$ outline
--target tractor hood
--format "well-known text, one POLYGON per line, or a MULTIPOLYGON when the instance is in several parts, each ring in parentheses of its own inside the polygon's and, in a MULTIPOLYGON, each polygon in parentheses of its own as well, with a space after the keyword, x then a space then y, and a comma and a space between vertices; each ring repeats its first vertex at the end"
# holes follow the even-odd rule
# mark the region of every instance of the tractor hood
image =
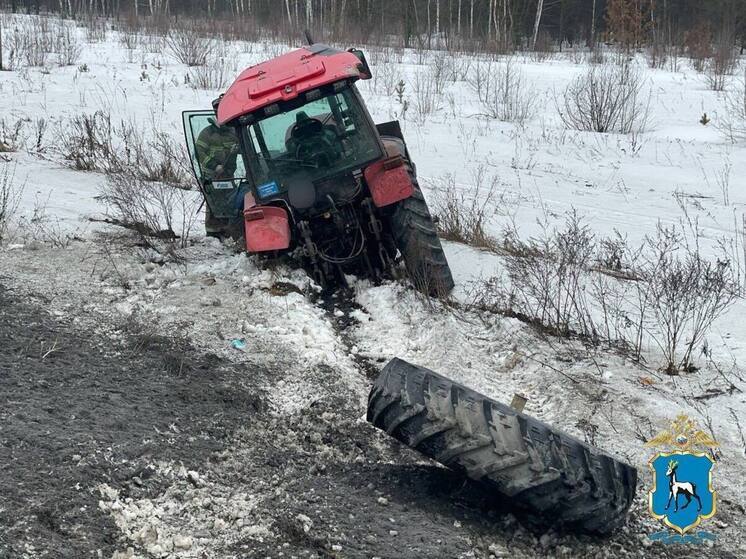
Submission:
POLYGON ((344 79, 354 80, 371 78, 370 72, 364 59, 350 51, 342 51, 320 44, 315 44, 288 53, 276 58, 248 68, 242 72, 220 100, 217 111, 218 124, 223 125, 239 117, 276 102, 291 100, 306 91, 344 79))

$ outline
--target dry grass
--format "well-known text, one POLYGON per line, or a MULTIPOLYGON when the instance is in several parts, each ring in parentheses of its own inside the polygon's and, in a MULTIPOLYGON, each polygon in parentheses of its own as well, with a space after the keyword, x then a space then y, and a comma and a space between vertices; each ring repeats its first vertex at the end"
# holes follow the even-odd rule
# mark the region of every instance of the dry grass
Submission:
POLYGON ((17 183, 15 173, 16 169, 14 164, 0 160, 0 246, 6 241, 11 230, 20 202, 25 187, 25 183, 17 183))
POLYGON ((484 167, 479 167, 472 175, 472 184, 468 190, 461 189, 457 186, 455 176, 451 174, 445 175, 440 181, 432 196, 433 213, 436 218, 439 235, 446 240, 467 244, 471 246, 493 250, 497 249, 497 240, 487 232, 490 218, 495 213, 497 180, 494 176, 488 181, 484 167))

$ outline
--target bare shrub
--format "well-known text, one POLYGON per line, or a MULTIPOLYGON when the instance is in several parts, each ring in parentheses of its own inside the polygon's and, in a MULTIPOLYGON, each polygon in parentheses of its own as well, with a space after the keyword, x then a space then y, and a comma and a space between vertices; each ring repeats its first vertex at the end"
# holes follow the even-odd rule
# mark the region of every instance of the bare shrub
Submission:
POLYGON ((217 49, 208 55, 205 65, 192 68, 189 74, 190 76, 189 81, 193 89, 216 90, 222 90, 229 84, 235 73, 234 67, 230 62, 231 58, 224 49, 217 49))
POLYGON ((141 48, 143 48, 146 52, 151 53, 161 53, 163 50, 165 44, 165 40, 163 36, 156 34, 151 33, 140 35, 139 39, 141 48))
POLYGON ((107 22, 105 18, 94 17, 90 17, 83 21, 85 32, 86 41, 89 43, 98 43, 106 40, 107 22))
POLYGON ((490 214, 494 213, 495 191, 497 184, 497 177, 493 177, 488 185, 483 184, 487 181, 484 167, 479 167, 472 175, 472 184, 469 191, 458 189, 454 174, 447 174, 440 181, 439 188, 433 194, 433 213, 437 218, 437 225, 440 236, 446 240, 463 243, 480 248, 487 248, 495 250, 497 246, 497 240, 487 232, 486 228, 489 222, 490 214))
POLYGON ((8 39, 9 61, 11 69, 24 65, 30 67, 45 67, 49 61, 51 53, 56 53, 56 58, 59 65, 64 66, 76 64, 83 49, 78 41, 75 28, 62 21, 51 21, 47 18, 42 17, 23 21, 16 26, 8 39))
POLYGON ((134 174, 143 181, 162 182, 180 188, 185 188, 190 182, 190 168, 187 156, 181 142, 177 142, 168 134, 162 131, 155 121, 150 123, 150 132, 146 134, 144 125, 133 121, 122 121, 119 125, 114 125, 109 114, 103 111, 98 111, 90 115, 85 114, 79 115, 58 126, 56 149, 66 163, 73 169, 87 171, 96 171, 112 174, 126 172, 134 174))
POLYGON ((415 78, 413 84, 413 98, 412 107, 417 123, 425 123, 429 117, 440 109, 442 96, 438 93, 437 86, 432 75, 427 72, 419 71, 415 73, 415 78))
POLYGON ((712 58, 708 60, 705 69, 705 78, 709 88, 715 91, 724 91, 728 76, 733 73, 737 65, 737 59, 736 52, 734 48, 734 38, 731 33, 723 32, 715 47, 712 58))
POLYGON ((435 88, 437 94, 439 95, 443 94, 450 76, 453 72, 451 66, 452 60, 446 51, 439 51, 434 53, 430 66, 430 72, 435 88))
POLYGON ((718 62, 716 58, 713 58, 708 61, 704 70, 705 81, 710 89, 714 91, 722 91, 724 90, 727 78, 727 73, 724 69, 718 62))
POLYGON ((661 69, 666 66, 668 59, 668 50, 666 45, 660 40, 656 40, 645 49, 645 56, 649 67, 655 69, 661 69))
POLYGON ((3 118, 0 118, 0 153, 6 152, 15 152, 22 148, 24 143, 24 137, 23 133, 24 123, 23 119, 19 119, 14 122, 8 121, 3 118))
POLYGON ((599 46, 594 47, 596 48, 592 48, 589 60, 591 64, 596 65, 602 65, 607 63, 607 58, 605 50, 599 46))
POLYGON ((536 103, 536 93, 528 84, 522 71, 513 57, 508 57, 502 62, 496 63, 489 61, 475 64, 470 83, 476 93, 487 116, 494 119, 522 124, 534 115, 536 103))
POLYGON ((56 248, 64 248, 70 245, 76 235, 63 227, 59 218, 48 213, 48 208, 51 192, 44 198, 38 192, 35 196, 33 209, 30 216, 22 216, 19 220, 19 230, 23 237, 26 241, 31 240, 51 245, 56 248))
POLYGON ((123 122, 120 126, 116 127, 113 132, 116 142, 121 145, 113 161, 109 163, 109 168, 121 170, 134 174, 144 181, 161 182, 177 188, 187 188, 191 185, 190 164, 183 144, 174 140, 169 134, 161 130, 155 122, 151 122, 151 133, 146 137, 142 131, 143 127, 135 122, 123 122))
POLYGON ((373 85, 376 91, 383 94, 388 97, 393 97, 397 85, 401 79, 401 75, 398 70, 396 65, 392 64, 382 64, 374 68, 373 73, 373 85))
POLYGON ((735 235, 733 239, 733 249, 732 253, 734 256, 733 260, 735 261, 741 287, 741 296, 746 295, 746 214, 741 214, 740 218, 740 222, 734 214, 734 229, 735 235))
POLYGON ((555 53, 554 44, 550 35, 546 32, 542 30, 537 37, 537 40, 533 48, 529 53, 531 60, 538 62, 542 62, 552 58, 555 53))
POLYGON ((513 244, 519 249, 506 256, 506 268, 511 287, 504 299, 505 308, 529 321, 540 325, 559 336, 568 336, 575 332, 592 339, 597 339, 597 330, 593 319, 585 286, 595 246, 593 234, 574 211, 567 216, 564 228, 551 230, 545 222, 542 234, 525 242, 518 241, 518 234, 512 234, 513 244))
POLYGON ((20 40, 18 43, 19 54, 23 59, 28 67, 42 67, 46 65, 48 56, 53 50, 49 34, 43 30, 42 26, 38 25, 38 20, 34 20, 34 23, 26 26, 21 33, 20 40))
POLYGON ((55 39, 55 50, 57 53, 57 58, 59 66, 68 66, 77 64, 82 52, 82 47, 77 38, 75 29, 62 23, 58 27, 55 39))
POLYGON ((488 83, 492 71, 493 63, 492 61, 484 61, 480 60, 473 64, 467 78, 467 82, 477 95, 480 101, 485 98, 488 87, 488 83))
POLYGON ((639 272, 646 282, 651 310, 655 318, 656 328, 650 332, 653 339, 662 351, 665 361, 664 371, 671 374, 695 369, 692 360, 694 349, 701 344, 712 323, 732 305, 738 294, 738 280, 728 260, 708 261, 701 256, 697 242, 693 245, 684 242, 675 229, 659 226, 655 235, 646 239, 647 248, 639 272))
POLYGON ((119 33, 119 43, 123 46, 128 50, 135 50, 141 42, 139 34, 135 31, 122 29, 119 33))
POLYGON ((119 170, 116 164, 117 157, 113 142, 113 127, 109 114, 102 111, 98 111, 90 115, 85 114, 79 115, 59 125, 57 134, 58 140, 57 149, 65 162, 73 169, 87 171, 94 171, 115 172, 119 170))
POLYGON ((134 173, 124 172, 110 175, 101 190, 102 199, 108 205, 111 221, 135 231, 146 245, 161 252, 171 252, 177 248, 187 247, 192 228, 197 218, 197 211, 201 201, 196 192, 173 187, 163 183, 146 181, 134 173))
POLYGON ((206 64, 211 53, 215 50, 217 43, 212 39, 202 37, 193 31, 183 30, 172 30, 164 39, 169 54, 177 61, 188 66, 202 66, 206 64))
POLYGON ((2 162, 2 167, 0 167, 0 246, 7 238, 21 200, 22 195, 25 187, 25 183, 18 184, 15 179, 15 166, 7 162, 2 162))
POLYGON ((638 70, 628 63, 620 65, 607 65, 591 68, 585 73, 576 78, 566 89, 561 101, 555 97, 555 104, 563 122, 568 128, 602 133, 615 132, 625 133, 640 132, 644 130, 649 116, 650 95, 645 99, 643 95, 643 80, 638 70))
POLYGON ((32 132, 29 143, 28 149, 35 151, 37 154, 41 154, 46 150, 45 137, 48 127, 49 121, 43 117, 39 117, 32 121, 32 132))
POLYGON ((569 59, 572 63, 576 65, 580 65, 585 64, 588 60, 588 54, 587 50, 580 45, 574 45, 569 51, 568 55, 569 59))
POLYGON ((725 250, 718 259, 706 259, 699 250, 699 230, 694 226, 688 239, 674 227, 661 227, 639 247, 632 249, 621 235, 597 242, 588 228, 573 211, 568 216, 563 228, 550 228, 545 221, 539 235, 526 241, 521 240, 514 226, 507 229, 503 243, 507 278, 496 277, 480 284, 475 291, 475 302, 479 307, 516 316, 555 335, 566 336, 578 335, 593 343, 605 343, 628 351, 633 358, 640 359, 647 344, 652 343, 660 349, 663 357, 662 370, 671 375, 694 370, 695 352, 703 343, 714 322, 730 308, 740 292, 740 271, 731 265, 732 259, 725 250))
POLYGON ((680 60, 682 56, 683 50, 681 46, 676 44, 670 46, 669 50, 668 63, 668 70, 672 72, 680 72, 680 60))
POLYGON ((733 88, 726 93, 726 117, 721 128, 722 132, 733 141, 746 140, 746 72, 745 70, 743 78, 739 80, 733 88))

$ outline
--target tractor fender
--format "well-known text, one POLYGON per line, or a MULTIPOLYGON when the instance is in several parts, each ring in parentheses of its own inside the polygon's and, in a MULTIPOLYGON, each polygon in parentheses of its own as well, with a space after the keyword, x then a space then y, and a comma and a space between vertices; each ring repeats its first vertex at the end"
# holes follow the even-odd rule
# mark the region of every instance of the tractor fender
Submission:
POLYGON ((248 253, 264 252, 289 249, 291 236, 288 213, 283 207, 257 205, 252 193, 246 193, 244 200, 244 225, 246 246, 248 253))
POLYGON ((382 207, 390 205, 412 196, 414 192, 414 186, 405 166, 403 156, 397 155, 374 162, 364 170, 364 175, 374 203, 376 207, 382 207))
POLYGON ((414 185, 404 163, 408 158, 406 146, 400 138, 382 136, 381 140, 385 150, 385 155, 384 159, 374 162, 365 169, 364 174, 367 183, 374 203, 376 207, 383 207, 400 201, 412 196, 414 192, 414 185))

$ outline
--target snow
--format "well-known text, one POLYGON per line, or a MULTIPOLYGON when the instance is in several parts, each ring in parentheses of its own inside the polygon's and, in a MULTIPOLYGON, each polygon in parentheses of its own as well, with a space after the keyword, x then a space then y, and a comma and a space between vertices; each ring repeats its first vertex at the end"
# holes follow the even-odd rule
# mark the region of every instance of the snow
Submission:
MULTIPOLYGON (((121 496, 118 490, 104 484, 97 488, 100 495, 99 508, 111 514, 115 522, 129 542, 143 548, 150 556, 167 557, 201 558, 217 545, 225 545, 247 538, 260 538, 269 534, 268 528, 255 514, 259 500, 255 496, 235 491, 231 488, 209 480, 200 479, 198 474, 170 464, 160 464, 152 470, 174 483, 156 499, 137 499, 121 496), (188 525, 183 522, 184 518, 190 519, 188 525), (194 482, 195 473, 200 482, 194 482)), ((133 552, 128 557, 140 557, 133 552)))
MULTIPOLYGON (((3 274, 45 293, 51 284, 77 302, 61 309, 55 299, 51 307, 70 314, 83 309, 126 316, 149 316, 165 331, 183 327, 195 341, 236 361, 272 360, 286 369, 271 395, 276 414, 291 414, 335 391, 364 405, 369 383, 358 371, 354 354, 376 364, 397 356, 430 368, 506 403, 516 392, 529 397, 525 412, 583 438, 583 424, 596 424, 595 444, 628 460, 640 469, 642 486, 647 490, 647 452, 640 439, 664 428, 681 410, 703 423, 708 419, 721 444, 716 483, 722 496, 735 503, 746 503, 746 491, 740 482, 746 472, 742 434, 733 417, 746 426, 746 400, 738 370, 727 377, 738 389, 711 399, 696 399, 708 389, 723 387, 724 373, 706 365, 695 374, 671 378, 656 371, 654 354, 646 368, 612 352, 585 348, 581 344, 542 338, 515 319, 481 316, 427 301, 399 283, 354 282, 356 325, 341 338, 330 315, 314 302, 315 285, 302 271, 282 267, 263 270, 255 261, 212 239, 197 238, 185 264, 149 265, 147 255, 116 254, 120 268, 101 277, 101 285, 88 281, 81 260, 65 267, 66 251, 81 259, 80 248, 64 249, 45 263, 31 263, 30 239, 22 233, 0 252, 3 274), (298 291, 276 296, 270 290, 277 280, 297 286, 298 291), (230 339, 246 339, 245 351, 230 348, 230 339), (121 278, 133 286, 129 292, 120 288, 121 278)), ((734 225, 746 211, 746 145, 729 143, 718 131, 724 112, 724 96, 708 90, 702 78, 682 63, 680 72, 647 69, 641 57, 637 60, 650 92, 651 125, 636 135, 598 134, 563 129, 553 101, 585 67, 563 58, 541 62, 519 59, 541 110, 523 126, 484 119, 476 96, 465 81, 449 82, 436 113, 418 121, 410 108, 402 126, 427 197, 437 194, 447 173, 456 176, 456 187, 470 193, 483 192, 494 176, 500 200, 490 214, 489 230, 496 235, 512 220, 525 238, 539 232, 538 220, 560 223, 569 209, 577 209, 600 238, 616 231, 626 234, 634 245, 653 233, 659 223, 678 224, 684 217, 680 203, 704 231, 704 250, 714 256, 718 238, 735 236, 734 225), (730 164, 730 203, 726 205, 714 175, 730 164), (704 112, 713 120, 706 127, 698 122, 704 112)), ((87 45, 79 62, 90 69, 52 67, 0 73, 0 92, 5 120, 46 118, 50 121, 49 142, 74 114, 99 110, 180 137, 182 110, 207 108, 220 91, 199 91, 183 84, 189 69, 164 55, 139 49, 130 55, 119 43, 115 32, 109 32, 107 42, 87 45)), ((15 184, 25 185, 17 218, 28 225, 40 210, 59 230, 90 239, 103 229, 87 220, 106 211, 97 198, 104 176, 65 169, 50 145, 44 154, 4 153, 15 167, 15 184)), ((155 555, 178 546, 199 557, 200 541, 169 529, 168 519, 184 512, 157 501, 127 502, 103 487, 101 506, 111 512, 126 536, 155 555)), ((741 298, 706 338, 721 371, 746 362, 746 302, 741 298)), ((456 282, 455 299, 464 302, 473 281, 500 273, 500 256, 452 242, 444 245, 456 282)), ((376 122, 395 118, 402 106, 373 82, 359 84, 376 122)), ((276 44, 230 44, 236 72, 276 51, 276 44)), ((429 72, 408 52, 402 64, 390 63, 407 85, 405 97, 412 101, 414 74, 429 72)), ((184 481, 175 473, 174 491, 186 491, 184 481)), ((194 499, 201 498, 201 489, 193 487, 194 499)))

